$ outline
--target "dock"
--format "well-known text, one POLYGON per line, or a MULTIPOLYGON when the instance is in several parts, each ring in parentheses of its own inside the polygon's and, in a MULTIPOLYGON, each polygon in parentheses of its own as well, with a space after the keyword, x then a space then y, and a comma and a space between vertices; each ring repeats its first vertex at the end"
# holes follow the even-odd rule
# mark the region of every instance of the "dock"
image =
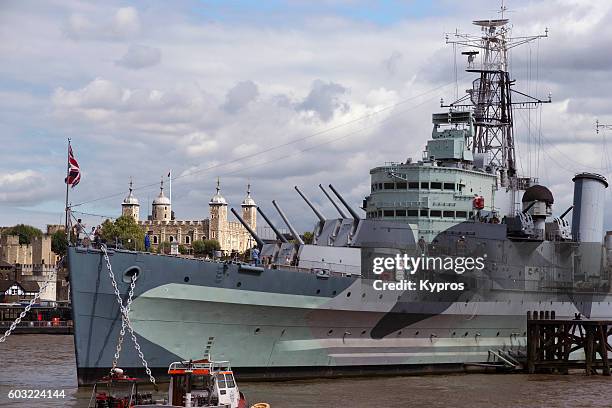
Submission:
POLYGON ((586 375, 597 374, 599 369, 602 375, 611 376, 608 354, 612 349, 608 339, 612 332, 612 320, 598 320, 584 319, 578 314, 572 319, 556 319, 554 312, 527 312, 527 367, 529 374, 558 372, 566 374, 571 369, 584 369, 586 375))

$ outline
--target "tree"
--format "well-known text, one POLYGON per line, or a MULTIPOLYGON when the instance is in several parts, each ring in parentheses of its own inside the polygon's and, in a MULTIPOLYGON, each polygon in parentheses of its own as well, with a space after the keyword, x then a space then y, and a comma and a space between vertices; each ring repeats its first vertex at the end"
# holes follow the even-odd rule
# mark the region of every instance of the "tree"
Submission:
POLYGON ((192 244, 192 248, 195 256, 201 256, 206 256, 204 255, 213 256, 215 251, 220 250, 220 245, 218 241, 214 240, 195 240, 192 244))
POLYGON ((311 244, 313 243, 313 239, 314 237, 312 232, 311 232, 308 231, 303 233, 302 238, 305 244, 311 244))
POLYGON ((59 230, 51 235, 51 248, 54 253, 60 256, 66 255, 67 249, 67 239, 66 234, 64 230, 59 230))
POLYGON ((117 240, 122 244, 124 248, 143 251, 144 249, 144 231, 131 216, 121 216, 114 221, 106 220, 102 223, 100 234, 102 240, 110 244, 114 244, 117 240))
POLYGON ((35 237, 42 237, 42 231, 35 227, 28 225, 22 224, 18 224, 14 226, 5 230, 4 231, 3 235, 15 235, 19 236, 19 244, 31 244, 32 239, 35 237))

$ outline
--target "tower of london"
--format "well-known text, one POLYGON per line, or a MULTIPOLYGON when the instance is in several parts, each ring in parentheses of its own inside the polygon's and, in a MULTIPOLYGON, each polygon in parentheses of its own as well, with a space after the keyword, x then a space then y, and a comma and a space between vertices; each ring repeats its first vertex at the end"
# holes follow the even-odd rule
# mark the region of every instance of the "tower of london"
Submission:
MULTIPOLYGON (((155 251, 162 242, 175 242, 188 248, 197 240, 216 240, 225 254, 234 251, 243 252, 255 245, 254 240, 245 228, 237 221, 228 221, 228 203, 221 193, 220 181, 217 180, 216 192, 209 201, 209 211, 208 218, 196 220, 176 220, 173 212, 171 199, 165 195, 163 179, 160 183, 160 192, 152 202, 151 215, 148 220, 140 220, 140 206, 139 201, 134 194, 131 180, 129 187, 129 193, 122 202, 122 215, 132 217, 142 227, 144 232, 150 236, 151 248, 155 251)), ((251 196, 250 185, 248 185, 246 195, 241 204, 243 219, 252 229, 256 230, 257 216, 257 205, 251 196)))

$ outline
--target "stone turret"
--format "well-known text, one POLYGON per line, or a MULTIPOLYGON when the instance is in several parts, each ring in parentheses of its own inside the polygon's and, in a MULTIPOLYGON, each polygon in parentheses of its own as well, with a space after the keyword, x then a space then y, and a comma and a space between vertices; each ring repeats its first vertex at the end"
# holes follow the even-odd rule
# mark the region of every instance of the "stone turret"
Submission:
POLYGON ((247 224, 255 231, 256 231, 257 206, 254 200, 251 196, 250 187, 252 186, 248 183, 247 190, 247 194, 241 205, 242 209, 242 217, 247 224))
POLYGON ((171 221, 171 203, 169 198, 164 195, 163 178, 160 184, 160 192, 158 196, 154 200, 152 204, 152 219, 155 221, 171 221))
POLYGON ((216 194, 211 199, 209 203, 210 218, 209 229, 210 227, 209 238, 216 240, 223 246, 224 241, 226 238, 226 234, 228 230, 227 209, 228 205, 225 199, 220 192, 220 182, 218 178, 216 189, 216 194))
POLYGON ((139 220, 139 207, 140 207, 138 199, 133 195, 133 183, 130 179, 129 188, 129 193, 127 197, 123 200, 122 205, 122 216, 126 216, 133 217, 136 222, 140 221, 139 220))

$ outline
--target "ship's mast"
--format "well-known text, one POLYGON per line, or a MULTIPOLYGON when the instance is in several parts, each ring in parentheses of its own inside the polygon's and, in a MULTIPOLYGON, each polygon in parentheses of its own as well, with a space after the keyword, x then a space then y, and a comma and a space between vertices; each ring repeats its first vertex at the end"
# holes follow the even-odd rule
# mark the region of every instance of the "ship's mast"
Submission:
MULTIPOLYGON (((441 105, 452 109, 472 110, 474 114, 475 128, 473 139, 468 141, 468 145, 474 153, 486 154, 486 164, 497 170, 503 186, 517 188, 516 160, 513 127, 513 105, 527 107, 550 101, 543 101, 512 89, 515 80, 511 79, 508 69, 508 51, 515 47, 547 36, 548 30, 542 35, 519 37, 510 37, 509 19, 477 20, 472 22, 482 30, 480 35, 463 34, 458 32, 446 37, 447 43, 468 48, 461 53, 467 56, 468 61, 467 72, 477 73, 480 77, 472 82, 472 88, 467 90, 467 95, 448 105, 441 105), (521 95, 525 100, 518 102, 512 102, 512 93, 521 95), (476 61, 479 54, 481 61, 476 61)), ((502 3, 501 14, 502 18, 505 8, 502 3)))

